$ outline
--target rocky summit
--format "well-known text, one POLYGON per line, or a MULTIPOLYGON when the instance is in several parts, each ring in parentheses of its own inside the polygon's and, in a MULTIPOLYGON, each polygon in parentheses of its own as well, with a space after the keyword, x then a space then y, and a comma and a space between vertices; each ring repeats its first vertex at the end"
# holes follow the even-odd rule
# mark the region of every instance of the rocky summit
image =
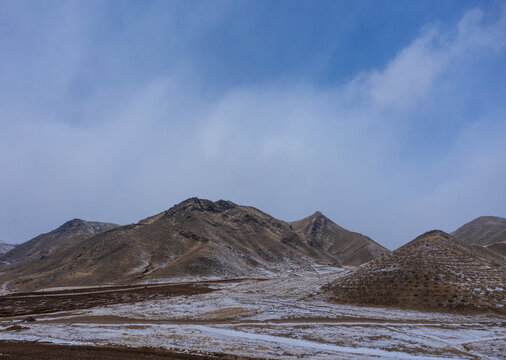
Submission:
POLYGON ((312 215, 301 220, 290 223, 295 231, 300 235, 309 246, 313 248, 334 256, 337 264, 354 265, 359 265, 391 252, 368 237, 358 233, 349 231, 336 224, 321 213, 317 212, 312 215))

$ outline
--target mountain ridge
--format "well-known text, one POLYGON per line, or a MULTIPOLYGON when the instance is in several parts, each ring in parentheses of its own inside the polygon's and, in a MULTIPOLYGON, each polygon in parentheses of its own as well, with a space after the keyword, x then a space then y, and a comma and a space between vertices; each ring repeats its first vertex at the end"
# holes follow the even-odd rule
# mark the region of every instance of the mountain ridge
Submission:
POLYGON ((21 264, 15 264, 8 268, 5 274, 0 275, 0 282, 10 281, 10 286, 14 289, 32 290, 44 287, 94 285, 109 283, 124 283, 174 278, 258 276, 268 274, 305 269, 310 269, 313 262, 328 264, 340 263, 340 259, 334 255, 310 245, 307 239, 295 230, 292 224, 277 219, 253 207, 240 205, 224 200, 213 201, 191 197, 162 212, 145 218, 134 224, 117 227, 95 235, 82 242, 77 243, 41 257, 36 260, 32 259, 21 264))
POLYGON ((49 254, 57 249, 60 250, 63 248, 87 239, 99 233, 110 230, 120 225, 116 224, 92 221, 87 221, 76 218, 68 221, 50 232, 41 234, 26 242, 19 244, 14 248, 0 256, 0 262, 11 264, 24 261, 49 254))
POLYGON ((453 232, 450 233, 466 243, 473 243, 484 246, 500 242, 506 242, 506 218, 494 216, 481 216, 463 225, 453 232))

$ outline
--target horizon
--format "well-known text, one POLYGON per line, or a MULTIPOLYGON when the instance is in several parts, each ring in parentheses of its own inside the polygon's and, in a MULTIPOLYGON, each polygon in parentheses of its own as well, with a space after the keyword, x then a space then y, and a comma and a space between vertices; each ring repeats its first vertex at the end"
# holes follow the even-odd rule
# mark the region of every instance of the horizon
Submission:
POLYGON ((392 250, 434 228, 450 232, 480 216, 506 217, 506 70, 506 1, 455 1, 432 1, 410 4, 398 0, 384 4, 368 1, 347 2, 259 1, 196 1, 189 6, 181 1, 116 2, 110 1, 0 2, 0 126, 0 241, 17 245, 75 218, 122 224, 134 223, 189 198, 224 199, 259 209, 283 221, 296 221, 319 211, 345 229, 363 234, 392 250))

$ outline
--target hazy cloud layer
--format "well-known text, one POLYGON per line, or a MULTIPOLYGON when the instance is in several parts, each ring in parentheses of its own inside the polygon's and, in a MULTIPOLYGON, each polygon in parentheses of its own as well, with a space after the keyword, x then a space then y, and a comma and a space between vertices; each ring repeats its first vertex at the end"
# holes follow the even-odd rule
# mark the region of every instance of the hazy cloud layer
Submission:
POLYGON ((92 29, 105 10, 96 4, 87 8, 70 3, 38 15, 21 7, 7 9, 0 21, 27 12, 34 27, 23 32, 13 24, 1 26, 1 75, 4 80, 0 88, 0 240, 18 242, 50 229, 73 217, 127 224, 161 211, 192 195, 216 200, 222 198, 257 207, 283 220, 296 220, 319 210, 344 227, 367 234, 389 248, 396 248, 422 232, 436 227, 449 231, 480 215, 506 216, 506 88, 506 11, 489 18, 479 8, 466 12, 458 22, 427 24, 407 47, 393 51, 385 67, 364 69, 348 82, 327 86, 292 76, 228 87, 201 75, 202 66, 184 41, 201 41, 200 34, 220 23, 227 14, 227 3, 219 10, 203 5, 191 13, 178 2, 176 16, 168 18, 154 6, 128 27, 118 27, 125 36, 135 36, 135 29, 150 27, 155 35, 158 22, 173 24, 175 33, 164 40, 164 71, 156 71, 158 64, 133 64, 136 55, 124 43, 98 38, 102 34, 92 29), (130 74, 130 66, 144 69, 130 74))

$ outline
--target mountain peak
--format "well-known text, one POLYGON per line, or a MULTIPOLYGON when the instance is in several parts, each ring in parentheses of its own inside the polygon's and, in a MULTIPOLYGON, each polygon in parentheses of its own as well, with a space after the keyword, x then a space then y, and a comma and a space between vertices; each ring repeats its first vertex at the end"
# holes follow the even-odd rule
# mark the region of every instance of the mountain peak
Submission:
POLYGON ((14 264, 20 261, 37 258, 49 254, 56 250, 60 250, 88 239, 95 235, 112 229, 119 226, 116 224, 90 221, 75 218, 66 222, 58 228, 47 233, 42 234, 24 243, 18 245, 10 251, 2 255, 0 261, 14 264))
POLYGON ((338 225, 324 215, 320 211, 316 211, 315 213, 303 219, 297 221, 291 222, 293 228, 306 242, 311 248, 320 249, 334 256, 337 262, 342 264, 353 265, 361 264, 390 252, 389 250, 376 243, 369 238, 361 234, 349 231, 338 225))
POLYGON ((443 231, 438 229, 433 229, 435 230, 430 230, 424 233, 413 240, 412 242, 414 242, 418 240, 429 238, 442 238, 446 240, 450 239, 451 237, 451 235, 443 231))
POLYGON ((300 222, 302 221, 307 222, 315 222, 328 221, 332 221, 327 217, 322 213, 323 212, 317 211, 312 214, 300 220, 298 220, 291 223, 295 223, 300 222))
POLYGON ((77 218, 73 218, 75 219, 70 220, 65 223, 64 222, 64 226, 66 224, 79 224, 84 223, 87 221, 77 218))
POLYGON ((56 229, 59 230, 66 230, 74 228, 80 226, 85 225, 87 222, 83 220, 76 218, 66 222, 58 228, 56 229))
POLYGON ((501 217, 495 216, 488 215, 484 216, 480 216, 475 219, 472 221, 470 222, 477 221, 485 221, 500 222, 504 222, 506 219, 501 217))
POLYGON ((476 244, 482 246, 490 245, 492 244, 506 242, 506 218, 503 218, 495 216, 481 216, 465 224, 453 232, 451 233, 460 240, 469 244, 476 244))
POLYGON ((196 196, 191 198, 187 199, 174 206, 167 211, 167 214, 171 215, 177 213, 187 211, 193 211, 216 212, 221 212, 237 207, 237 205, 230 201, 223 200, 219 200, 214 202, 210 200, 197 198, 196 196))
POLYGON ((313 213, 314 214, 310 216, 314 218, 322 217, 326 218, 325 214, 324 216, 320 211, 315 211, 317 212, 313 213))
POLYGON ((413 240, 402 246, 398 249, 408 249, 423 248, 427 246, 433 246, 431 245, 437 246, 446 244, 450 243, 454 243, 454 237, 444 231, 435 229, 436 230, 431 230, 424 233, 420 235, 413 240))

